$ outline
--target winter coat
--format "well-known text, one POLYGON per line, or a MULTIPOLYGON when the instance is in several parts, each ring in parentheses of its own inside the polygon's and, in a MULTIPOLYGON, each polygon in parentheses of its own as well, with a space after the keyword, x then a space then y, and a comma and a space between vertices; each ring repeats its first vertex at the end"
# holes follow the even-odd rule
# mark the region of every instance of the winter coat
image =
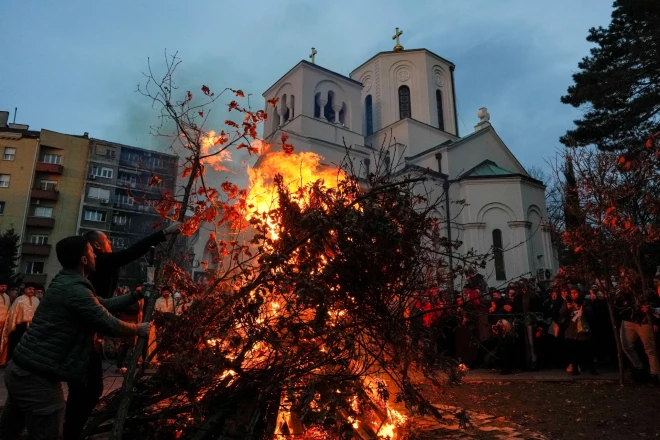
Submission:
POLYGON ((592 329, 591 324, 593 320, 592 307, 591 302, 587 300, 581 302, 578 300, 577 302, 573 302, 573 307, 568 308, 568 302, 564 302, 560 313, 565 318, 566 322, 565 338, 577 340, 587 340, 591 338, 592 329))
POLYGON ((109 299, 98 299, 89 280, 73 270, 63 269, 55 276, 35 313, 32 322, 14 352, 12 359, 17 365, 25 370, 57 380, 78 383, 86 379, 87 366, 95 333, 112 336, 129 336, 137 334, 138 326, 115 318, 111 313, 128 307, 136 301, 136 297, 129 294, 109 299))
POLYGON ((165 235, 161 230, 139 241, 127 249, 118 252, 102 253, 95 249, 96 265, 96 271, 89 276, 89 280, 94 288, 97 296, 101 298, 111 298, 117 286, 120 268, 136 260, 146 254, 152 246, 155 246, 167 239, 165 235))

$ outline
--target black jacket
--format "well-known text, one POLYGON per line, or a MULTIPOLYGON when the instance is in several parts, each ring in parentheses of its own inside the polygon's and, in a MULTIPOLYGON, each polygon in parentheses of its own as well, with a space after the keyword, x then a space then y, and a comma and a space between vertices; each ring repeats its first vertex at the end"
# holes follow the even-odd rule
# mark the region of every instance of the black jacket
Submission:
POLYGON ((96 295, 101 298, 111 298, 117 285, 120 268, 138 259, 148 252, 150 248, 166 240, 166 237, 163 231, 159 231, 139 241, 130 247, 122 251, 107 253, 99 253, 95 248, 96 264, 96 271, 89 276, 89 280, 94 288, 96 295))
POLYGON ((110 314, 131 305, 137 300, 131 295, 123 295, 115 298, 99 300, 94 294, 92 286, 86 278, 72 270, 62 269, 53 279, 35 313, 33 320, 13 353, 13 361, 25 370, 59 380, 71 382, 85 382, 87 375, 88 361, 92 347, 92 339, 95 332, 111 336, 133 336, 138 333, 137 324, 122 322, 110 314))

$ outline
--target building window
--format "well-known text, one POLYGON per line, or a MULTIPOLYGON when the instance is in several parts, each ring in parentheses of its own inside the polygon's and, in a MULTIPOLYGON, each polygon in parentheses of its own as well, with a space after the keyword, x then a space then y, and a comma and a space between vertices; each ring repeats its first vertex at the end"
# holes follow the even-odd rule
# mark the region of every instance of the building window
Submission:
POLYGON ((329 91, 328 94, 328 100, 324 108, 324 115, 327 121, 334 123, 335 119, 335 113, 332 107, 333 107, 335 99, 333 91, 329 91))
POLYGON ((409 118, 411 117, 411 103, 410 90, 408 86, 403 85, 399 87, 398 93, 399 97, 399 107, 400 119, 409 118))
POLYGON ((0 215, 4 215, 5 206, 5 202, 4 201, 0 201, 0 215))
POLYGON ((121 249, 125 248, 125 244, 124 239, 123 237, 111 237, 111 243, 113 248, 116 249, 118 248, 121 249))
POLYGON ((36 234, 34 234, 30 236, 30 242, 31 244, 42 245, 47 245, 48 243, 48 235, 36 234))
POLYGON ((105 154, 106 157, 109 158, 113 159, 115 158, 116 152, 114 149, 106 149, 105 154))
POLYGON ((113 169, 105 167, 96 166, 92 166, 92 175, 98 177, 106 178, 110 179, 113 178, 113 169))
POLYGON ((494 259, 496 276, 496 280, 506 280, 506 274, 504 260, 502 240, 502 233, 500 229, 494 229, 492 232, 492 236, 494 259))
POLYGON ((134 198, 129 195, 116 192, 115 194, 117 202, 122 205, 134 206, 134 198))
POLYGON ((120 171, 118 175, 118 184, 122 186, 130 186, 131 188, 135 188, 137 184, 137 176, 134 174, 120 171))
POLYGON ((10 185, 11 176, 7 174, 0 174, 0 188, 5 187, 9 187, 10 185))
POLYGON ((373 116, 372 99, 372 95, 367 95, 365 99, 365 104, 366 126, 366 136, 373 134, 373 116))
POLYGON ((9 147, 5 147, 4 151, 3 160, 9 161, 13 161, 15 158, 16 149, 14 148, 9 147))
POLYGON ((442 101, 442 93, 440 90, 436 90, 436 103, 437 107, 438 125, 439 129, 444 131, 444 119, 442 101))
POLYGON ((44 262, 27 262, 26 265, 26 274, 43 274, 44 268, 44 262))
POLYGON ((113 215, 113 224, 120 225, 130 225, 130 217, 125 215, 113 215))
POLYGON ((314 98, 314 117, 316 118, 320 118, 320 113, 321 113, 319 101, 320 99, 320 93, 317 93, 314 98))
POLYGON ((61 155, 51 154, 44 154, 42 160, 43 163, 56 164, 61 164, 61 160, 62 156, 61 155))
POLYGON ((92 199, 96 199, 109 200, 110 198, 110 192, 109 190, 96 187, 90 187, 88 191, 88 197, 92 199))
POLYGON ((34 217, 52 218, 53 211, 53 207, 36 207, 34 211, 34 217))
POLYGON ((106 221, 106 212, 95 210, 85 210, 84 217, 84 219, 89 221, 104 222, 106 221))
POLYGON ((47 180, 41 180, 39 185, 39 189, 50 191, 56 191, 57 189, 57 181, 47 180))

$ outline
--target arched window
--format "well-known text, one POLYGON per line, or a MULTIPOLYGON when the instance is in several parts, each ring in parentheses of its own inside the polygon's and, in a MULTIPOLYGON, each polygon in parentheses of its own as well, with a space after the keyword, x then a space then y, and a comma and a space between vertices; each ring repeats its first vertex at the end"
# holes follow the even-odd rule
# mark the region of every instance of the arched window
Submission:
POLYGON ((294 119, 295 115, 295 97, 292 95, 290 95, 289 98, 290 102, 289 106, 290 110, 290 119, 294 119))
POLYGON ((320 118, 321 109, 320 108, 319 101, 320 97, 320 93, 316 93, 315 97, 314 98, 314 117, 316 118, 320 118))
POLYGON ((411 117, 411 105, 410 90, 408 86, 404 85, 400 86, 398 91, 399 97, 399 107, 400 119, 409 118, 411 117))
POLYGON ((346 124, 346 119, 345 121, 346 115, 346 106, 344 102, 342 105, 342 107, 339 112, 339 123, 343 126, 347 125, 346 124))
POLYGON ((492 232, 492 237, 496 280, 506 280, 506 274, 504 260, 502 240, 502 233, 500 229, 494 229, 492 232))
POLYGON ((439 129, 444 131, 444 118, 443 114, 442 97, 442 93, 439 89, 437 90, 436 91, 436 103, 437 107, 438 125, 439 129))
POLYGON ((366 96, 365 101, 366 128, 366 136, 373 134, 373 116, 372 101, 372 97, 370 94, 366 96))
POLYGON ((334 123, 335 119, 335 113, 332 107, 333 107, 334 103, 334 92, 329 90, 328 95, 328 100, 326 105, 324 109, 324 113, 326 120, 332 123, 334 123))
POLYGON ((283 118, 282 125, 289 121, 290 114, 289 107, 287 101, 287 96, 285 93, 282 98, 282 104, 284 108, 283 110, 284 112, 283 118))

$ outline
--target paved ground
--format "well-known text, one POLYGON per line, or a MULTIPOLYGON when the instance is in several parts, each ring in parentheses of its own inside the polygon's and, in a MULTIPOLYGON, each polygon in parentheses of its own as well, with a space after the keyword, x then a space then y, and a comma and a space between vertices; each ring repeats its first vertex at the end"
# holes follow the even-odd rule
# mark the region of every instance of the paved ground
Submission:
POLYGON ((425 439, 479 440, 486 439, 519 440, 548 440, 545 436, 531 431, 508 421, 501 417, 497 417, 487 414, 469 411, 465 412, 468 421, 466 427, 460 428, 459 421, 461 410, 455 407, 437 404, 436 407, 446 413, 454 414, 454 418, 446 417, 440 422, 432 418, 426 418, 416 421, 416 428, 425 433, 419 436, 425 439))
MULTIPOLYGON (((419 439, 445 439, 468 440, 497 439, 524 440, 548 440, 545 436, 522 427, 503 418, 480 412, 468 411, 460 416, 461 408, 439 404, 435 405, 447 415, 441 422, 431 418, 421 418, 415 419, 414 425, 420 433, 419 439), (468 420, 467 426, 463 428, 458 424, 461 419, 468 420)), ((579 376, 570 376, 565 371, 557 370, 545 370, 537 372, 521 372, 503 376, 493 370, 477 369, 469 372, 464 381, 469 383, 490 382, 547 382, 596 381, 618 381, 617 373, 613 371, 604 372, 598 376, 583 374, 579 376)), ((113 364, 104 363, 105 375, 104 381, 106 394, 121 386, 122 376, 116 373, 113 364)), ((6 390, 4 386, 4 369, 0 369, 0 407, 4 404, 6 397, 6 390)))

